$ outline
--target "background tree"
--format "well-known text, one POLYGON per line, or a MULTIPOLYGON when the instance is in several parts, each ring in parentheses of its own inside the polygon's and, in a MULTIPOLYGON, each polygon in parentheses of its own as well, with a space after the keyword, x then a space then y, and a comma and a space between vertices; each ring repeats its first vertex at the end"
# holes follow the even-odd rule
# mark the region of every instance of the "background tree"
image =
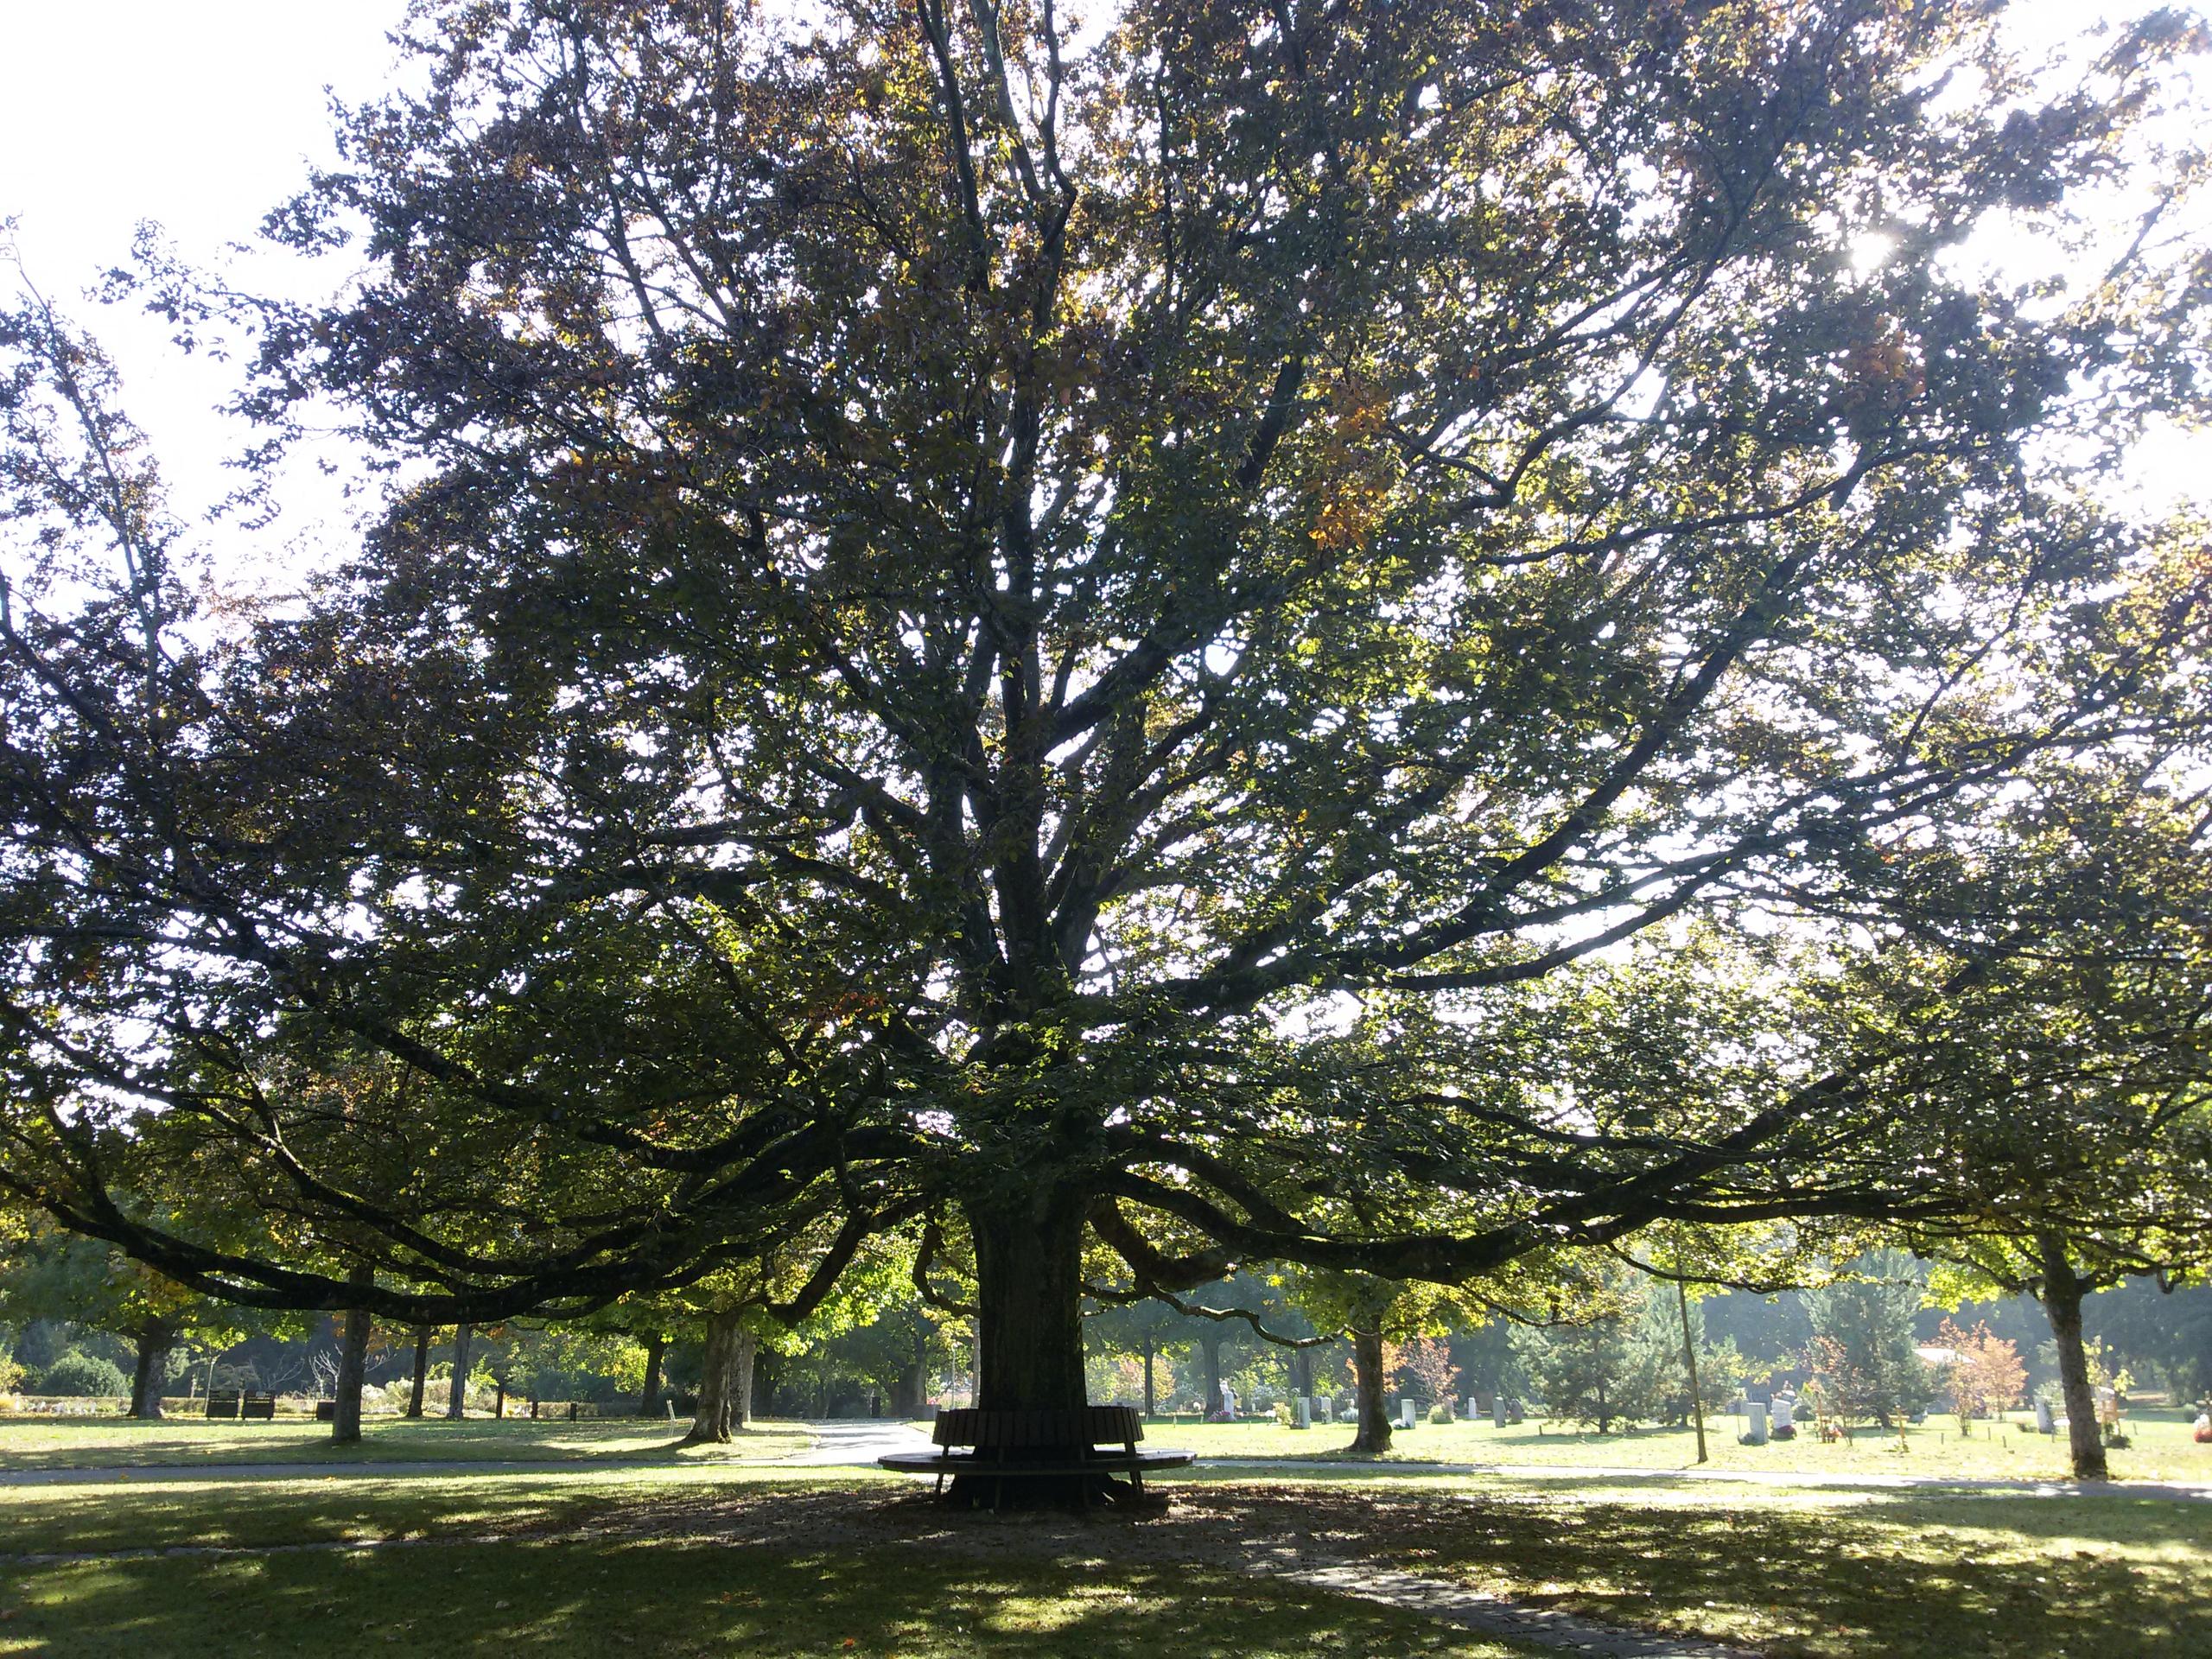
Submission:
POLYGON ((72 1236, 49 1226, 34 1229, 25 1239, 0 1253, 0 1320, 62 1319, 120 1336, 132 1344, 137 1358, 128 1385, 130 1415, 148 1420, 161 1417, 163 1388, 183 1370, 183 1344, 194 1342, 217 1348, 229 1345, 251 1328, 245 1314, 176 1285, 100 1242, 72 1236))
POLYGON ((1825 1408, 1844 1421, 1870 1420, 1886 1428, 1922 1407, 1931 1391, 1931 1369, 1917 1354, 1912 1319, 1926 1292, 1925 1271, 1902 1250, 1873 1251, 1853 1263, 1848 1274, 1806 1294, 1814 1333, 1806 1357, 1825 1408))
POLYGON ((1939 1331, 1938 1342, 1955 1354, 1943 1374, 1962 1428, 1974 1419, 1994 1415, 2013 1406, 2022 1398, 2027 1372, 2013 1344, 1992 1333, 1986 1324, 1978 1324, 1968 1332, 1947 1319, 1939 1331))

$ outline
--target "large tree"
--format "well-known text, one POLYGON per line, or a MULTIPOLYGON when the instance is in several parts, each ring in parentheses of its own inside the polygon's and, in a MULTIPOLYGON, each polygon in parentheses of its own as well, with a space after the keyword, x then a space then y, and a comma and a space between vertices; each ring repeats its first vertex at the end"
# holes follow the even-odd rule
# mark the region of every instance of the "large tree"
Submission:
MULTIPOLYGON (((2165 202, 2189 181, 2143 138, 2190 31, 2154 19, 2063 86, 2024 78, 1967 0, 1140 1, 1083 41, 1049 3, 834 3, 810 22, 710 0, 423 2, 408 29, 416 88, 346 116, 343 162, 271 223, 356 274, 332 306, 262 308, 252 409, 283 430, 337 416, 398 480, 365 550, 305 597, 240 619, 201 605, 94 353, 35 302, 8 319, 7 474, 19 526, 0 623, 6 1183, 184 1281, 238 1296, 441 1322, 588 1305, 828 1241, 774 1318, 817 1305, 869 1234, 902 1227, 973 1261, 984 1405, 1078 1402, 1086 1231, 1135 1290, 1205 1283, 1244 1259, 1450 1281, 1645 1225, 1855 1207, 1864 1184, 1819 1173, 1841 1119, 1872 1109, 1872 1065, 1705 1070, 1653 1043, 1635 1089, 1564 1103, 1491 1036, 1488 1009, 1603 948, 1704 907, 1877 901, 1897 880, 1888 855, 1993 808, 2034 758, 2126 735, 2202 629, 2203 573, 2084 487, 2149 414, 2200 407, 2203 292, 2158 227, 2103 235, 2110 201, 2165 202), (124 1192, 142 1162, 193 1170, 376 1241, 367 1290, 135 1210, 124 1192), (2069 249, 2101 280, 2023 293, 1969 257, 1998 231, 2069 249)), ((172 273, 155 297, 197 334, 212 297, 172 273)))

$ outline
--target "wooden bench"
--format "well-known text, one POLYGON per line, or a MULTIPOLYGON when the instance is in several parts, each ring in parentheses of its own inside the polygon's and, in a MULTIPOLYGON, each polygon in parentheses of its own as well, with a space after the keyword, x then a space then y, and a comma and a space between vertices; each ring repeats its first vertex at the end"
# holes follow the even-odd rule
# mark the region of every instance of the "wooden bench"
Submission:
POLYGON ((211 1389, 207 1397, 205 1414, 208 1419, 226 1419, 242 1421, 274 1421, 276 1395, 272 1392, 232 1389, 211 1389))
POLYGON ((878 1458, 879 1465, 900 1472, 934 1474, 941 1495, 947 1474, 987 1477, 992 1481, 993 1507, 997 1508, 1000 1485, 1004 1480, 1087 1474, 1126 1474, 1141 1494, 1146 1471, 1189 1466, 1194 1455, 1179 1450, 1139 1451, 1143 1428, 1140 1412, 1128 1407, 1088 1407, 1062 1410, 1007 1411, 957 1408, 939 1411, 931 1433, 937 1452, 891 1453, 878 1458))

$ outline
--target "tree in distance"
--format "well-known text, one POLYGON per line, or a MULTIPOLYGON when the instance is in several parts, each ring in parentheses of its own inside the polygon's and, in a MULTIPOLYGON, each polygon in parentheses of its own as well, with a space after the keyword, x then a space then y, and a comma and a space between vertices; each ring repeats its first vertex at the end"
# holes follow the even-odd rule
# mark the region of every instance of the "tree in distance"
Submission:
MULTIPOLYGON (((607 6, 424 4, 407 28, 422 86, 346 115, 341 162, 270 221, 359 277, 327 307, 241 303, 269 445, 333 410, 394 482, 366 543, 294 601, 213 606, 97 352, 33 296, 0 322, 9 543, 0 613, 0 1182, 206 1292, 432 1324, 582 1310, 809 1252, 772 1317, 804 1318, 875 1236, 938 1240, 972 1261, 983 1406, 1078 1404, 1085 1282, 1172 1292, 1255 1262, 1449 1284, 1675 1224, 1859 1211, 1877 1180, 1832 1159, 1840 1126, 1881 1113, 1878 1052, 1778 1067, 1722 1039, 1761 999, 1757 980, 1709 988, 1666 959, 1745 906, 1879 909, 1924 839, 1986 826, 2037 758, 2120 743, 2164 708, 2204 632, 2206 571, 2093 486, 2152 415, 2200 413, 2205 295, 2184 249, 2101 219, 2110 200, 2189 187, 2149 137, 2198 38, 2168 13, 2117 35, 2083 77, 2048 87, 2008 60, 1980 0, 1742 8, 1141 0, 1085 41, 1052 8, 836 3, 813 22, 713 0, 607 6), (364 1249, 374 1282, 222 1237, 130 1198, 205 1180, 364 1249), (2064 249, 2100 278, 2031 299, 1957 254, 1996 230, 2064 249), (1620 1048, 1582 1099, 1551 1091, 1552 1018, 1620 1048), (1660 928, 1635 977, 1584 962, 1660 928)), ((224 327, 220 291, 159 266, 144 290, 193 339, 224 327)))

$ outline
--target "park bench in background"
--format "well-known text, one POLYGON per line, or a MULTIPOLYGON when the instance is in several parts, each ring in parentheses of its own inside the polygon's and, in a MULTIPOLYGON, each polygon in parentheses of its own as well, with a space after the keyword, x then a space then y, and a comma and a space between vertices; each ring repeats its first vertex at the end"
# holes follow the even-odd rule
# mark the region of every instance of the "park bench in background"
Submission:
POLYGON ((1139 1451, 1136 1443, 1143 1438, 1142 1417, 1133 1407, 1086 1407, 1065 1410, 999 1411, 969 1408, 940 1409, 932 1431, 935 1453, 890 1453, 877 1459, 881 1466, 902 1472, 936 1474, 940 1494, 947 1474, 989 1479, 994 1509, 997 1507, 1003 1481, 1082 1475, 1127 1475, 1141 1494, 1145 1471, 1189 1466, 1193 1454, 1179 1451, 1139 1451))
POLYGON ((273 1421, 276 1397, 273 1392, 232 1389, 211 1389, 207 1395, 205 1414, 209 1419, 226 1419, 245 1421, 273 1421))

